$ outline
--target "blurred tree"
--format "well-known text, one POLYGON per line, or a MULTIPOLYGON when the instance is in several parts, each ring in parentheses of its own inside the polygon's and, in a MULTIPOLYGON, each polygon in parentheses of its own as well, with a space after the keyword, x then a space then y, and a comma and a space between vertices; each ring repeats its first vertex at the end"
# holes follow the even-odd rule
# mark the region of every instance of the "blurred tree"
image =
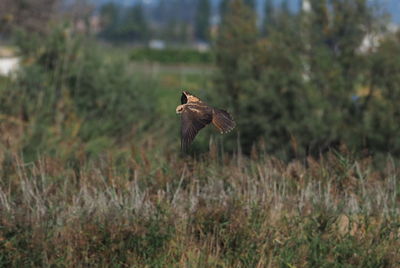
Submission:
POLYGON ((216 45, 216 58, 217 64, 220 70, 220 75, 217 80, 221 93, 227 98, 225 98, 233 107, 236 113, 239 111, 239 99, 242 92, 247 86, 246 84, 253 79, 254 58, 256 53, 258 34, 256 26, 256 19, 255 14, 248 6, 244 4, 242 0, 232 0, 229 4, 222 22, 216 45))
POLYGON ((101 6, 100 10, 100 14, 102 23, 103 30, 100 34, 103 38, 110 39, 115 38, 115 33, 117 30, 119 22, 119 15, 120 11, 118 6, 114 3, 111 2, 101 6))
POLYGON ((265 11, 263 24, 262 25, 262 31, 263 35, 267 35, 268 33, 268 29, 269 27, 273 27, 273 17, 274 11, 273 0, 266 0, 265 2, 264 11, 265 11))
POLYGON ((165 1, 164 2, 160 2, 157 8, 157 14, 162 14, 161 18, 156 18, 157 23, 152 29, 152 33, 156 37, 164 40, 171 44, 186 43, 194 37, 195 33, 195 26, 194 11, 195 9, 189 0, 175 0, 165 1))
POLYGON ((244 0, 245 4, 246 4, 253 10, 257 9, 256 8, 256 1, 254 0, 244 0))
MULTIPOLYGON (((229 5, 234 1, 232 0, 221 0, 219 6, 219 13, 222 21, 226 11, 229 9, 229 5)), ((256 7, 256 1, 254 0, 242 0, 251 10, 255 11, 256 7)))
POLYGON ((392 137, 399 126, 392 120, 380 118, 385 113, 390 114, 392 118, 397 118, 397 109, 388 102, 396 99, 398 86, 396 77, 389 78, 392 83, 387 83, 383 70, 395 74, 398 68, 396 64, 383 56, 395 52, 395 45, 382 48, 374 60, 369 59, 371 54, 364 55, 359 51, 364 39, 378 21, 366 0, 347 1, 343 0, 310 0, 311 10, 297 14, 292 14, 284 3, 279 9, 271 10, 272 2, 266 3, 268 17, 273 19, 273 23, 269 23, 267 39, 259 39, 255 30, 254 15, 241 0, 230 2, 223 18, 216 47, 217 64, 220 70, 216 83, 219 90, 218 94, 231 103, 239 117, 238 122, 243 148, 248 152, 253 144, 260 138, 268 139, 267 147, 269 151, 284 157, 303 156, 309 154, 316 155, 343 142, 353 148, 363 148, 366 144, 381 151, 390 143, 393 151, 399 147, 392 137), (371 97, 377 88, 382 88, 381 96, 388 96, 381 100, 371 97), (359 95, 359 90, 366 86, 371 89, 366 97, 359 95), (370 66, 380 71, 372 71, 370 66), (374 120, 379 120, 380 124, 376 124, 374 120), (378 107, 382 112, 378 113, 378 107))
POLYGON ((149 28, 146 19, 144 15, 142 3, 141 5, 140 3, 135 5, 127 10, 126 14, 124 14, 118 32, 120 39, 124 40, 133 41, 147 41, 149 37, 149 28))
POLYGON ((154 116, 154 107, 151 101, 153 92, 146 89, 154 87, 154 82, 150 79, 142 79, 128 71, 127 60, 117 57, 110 57, 105 49, 90 40, 80 38, 72 33, 64 26, 57 25, 49 34, 44 37, 32 33, 20 32, 16 38, 16 42, 24 62, 29 64, 23 64, 15 80, 10 80, 10 84, 0 89, 0 113, 5 114, 19 118, 31 126, 31 131, 25 133, 23 153, 27 157, 35 157, 38 151, 60 153, 64 149, 71 152, 86 147, 85 151, 90 152, 95 147, 103 147, 97 143, 105 143, 112 147, 112 140, 117 141, 129 136, 133 128, 139 132, 145 125, 150 126, 145 122, 154 122, 150 117, 154 116), (137 120, 145 116, 149 120, 137 120))
POLYGON ((166 18, 166 14, 167 6, 166 1, 168 0, 160 0, 158 3, 157 7, 155 8, 155 12, 154 17, 157 22, 160 23, 164 22, 166 18))
POLYGON ((24 0, 0 0, 0 31, 6 32, 10 32, 14 26, 31 32, 36 32, 43 33, 48 31, 48 22, 57 14, 55 10, 60 0, 32 0, 28 1, 24 0))
POLYGON ((387 39, 382 41, 376 51, 370 57, 371 68, 368 74, 367 78, 369 82, 368 87, 368 91, 362 99, 362 109, 363 113, 364 127, 360 132, 364 146, 383 152, 388 152, 398 156, 400 155, 400 141, 397 136, 400 131, 400 107, 398 104, 400 101, 400 31, 393 35, 388 35, 387 39))
POLYGON ((103 5, 100 12, 104 26, 101 36, 107 39, 117 41, 147 41, 150 35, 150 31, 145 17, 142 4, 139 3, 131 7, 124 11, 121 7, 113 3, 108 3, 103 5))
POLYGON ((305 65, 309 67, 309 86, 314 89, 315 94, 323 105, 319 108, 324 110, 321 120, 325 123, 321 125, 319 138, 315 143, 315 148, 327 147, 332 144, 342 141, 355 146, 360 145, 357 136, 357 131, 362 129, 361 119, 363 115, 355 112, 360 111, 354 109, 354 102, 353 97, 357 95, 357 89, 364 84, 367 67, 364 63, 364 56, 358 53, 360 47, 364 39, 369 33, 370 25, 373 21, 373 12, 366 0, 346 1, 342 0, 328 1, 320 1, 312 0, 311 5, 311 10, 306 14, 307 18, 309 37, 306 41, 306 50, 305 65))
POLYGON ((282 0, 281 5, 281 12, 285 13, 283 14, 288 14, 290 13, 289 4, 288 0, 282 0))
POLYGON ((211 9, 209 0, 199 0, 197 9, 196 18, 196 23, 195 27, 196 33, 196 38, 203 41, 208 41, 209 39, 211 9))
POLYGON ((173 40, 169 40, 171 41, 182 44, 186 44, 189 42, 190 38, 190 34, 189 29, 190 31, 190 25, 189 27, 188 23, 184 23, 183 21, 176 21, 176 23, 175 36, 173 40))
POLYGON ((224 15, 228 8, 228 3, 229 5, 230 0, 221 0, 220 4, 219 5, 219 14, 221 18, 222 21, 222 19, 224 16, 224 15))
POLYGON ((179 38, 179 23, 176 17, 171 17, 168 21, 164 30, 163 28, 163 39, 170 43, 176 42, 179 38))
POLYGON ((95 6, 88 0, 70 0, 63 8, 63 12, 72 22, 74 26, 75 30, 81 33, 89 34, 91 33, 90 17, 95 9, 95 6))
POLYGON ((257 66, 261 66, 255 77, 259 77, 253 87, 247 88, 240 104, 242 106, 240 116, 244 118, 240 120, 242 145, 245 152, 249 152, 253 145, 261 138, 267 140, 267 150, 281 157, 292 157, 304 152, 312 134, 313 129, 309 126, 313 116, 310 111, 310 91, 304 86, 303 67, 301 57, 302 48, 299 20, 298 16, 288 16, 280 10, 274 16, 274 27, 269 27, 268 38, 261 45, 260 51, 257 55, 257 66))

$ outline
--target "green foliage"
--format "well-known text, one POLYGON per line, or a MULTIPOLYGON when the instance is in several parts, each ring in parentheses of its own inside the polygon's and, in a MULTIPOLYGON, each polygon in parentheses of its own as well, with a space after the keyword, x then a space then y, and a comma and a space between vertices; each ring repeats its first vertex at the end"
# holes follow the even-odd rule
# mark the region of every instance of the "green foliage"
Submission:
POLYGON ((137 4, 125 10, 122 7, 110 2, 102 6, 100 10, 100 14, 104 23, 104 28, 100 35, 102 37, 109 40, 114 41, 128 41, 139 42, 148 41, 150 34, 150 30, 147 23, 144 13, 142 4, 137 4))
POLYGON ((102 35, 106 37, 109 36, 110 38, 117 29, 118 25, 118 23, 119 9, 117 5, 111 2, 106 4, 101 7, 100 12, 102 19, 104 22, 105 26, 103 30, 102 35))
POLYGON ((395 36, 382 42, 369 61, 370 65, 369 75, 368 79, 370 84, 368 93, 361 101, 361 108, 363 112, 364 127, 361 134, 365 137, 366 147, 376 146, 381 151, 385 151, 390 152, 396 155, 400 154, 400 145, 398 139, 395 138, 400 128, 399 121, 400 111, 397 104, 400 99, 400 79, 399 72, 400 68, 399 59, 399 50, 400 36, 397 32, 395 36))
POLYGON ((146 41, 149 37, 149 28, 147 24, 146 18, 144 14, 143 8, 141 4, 138 4, 127 10, 126 14, 125 14, 120 27, 118 34, 121 39, 146 41))
POLYGON ((244 3, 250 7, 253 11, 255 11, 256 5, 255 0, 244 0, 244 3))
POLYGON ((262 32, 264 35, 268 34, 268 27, 273 27, 274 19, 274 8, 273 1, 271 0, 267 0, 265 1, 264 12, 265 12, 264 16, 264 20, 262 26, 262 32))
POLYGON ((237 113, 239 109, 239 98, 245 88, 251 87, 253 76, 252 72, 255 67, 255 60, 257 44, 257 30, 254 12, 240 0, 234 0, 229 3, 228 9, 223 19, 220 32, 218 36, 216 47, 216 62, 220 69, 220 75, 217 81, 219 88, 219 94, 225 96, 225 101, 231 105, 237 113))
POLYGON ((211 12, 211 8, 209 0, 200 0, 198 4, 196 16, 196 23, 195 27, 196 31, 196 37, 201 40, 205 41, 209 40, 210 36, 210 26, 211 12))
POLYGON ((387 35, 387 41, 382 41, 377 50, 360 51, 365 37, 381 31, 381 19, 374 14, 372 7, 362 0, 352 1, 311 1, 311 11, 292 15, 287 8, 271 9, 271 3, 267 2, 267 13, 266 37, 260 37, 255 30, 254 15, 248 11, 241 1, 231 1, 230 8, 226 11, 217 43, 216 60, 220 72, 215 78, 218 95, 223 95, 225 100, 233 109, 238 118, 241 144, 248 154, 259 141, 267 140, 267 151, 286 159, 311 155, 316 155, 342 143, 357 151, 366 149, 379 154, 389 152, 398 154, 400 148, 394 134, 400 126, 395 106, 398 86, 397 76, 392 76, 400 66, 395 56, 390 59, 386 55, 398 55, 396 48, 400 41, 387 35), (385 95, 387 86, 394 95, 385 95))
POLYGON ((133 50, 131 54, 131 59, 134 61, 146 61, 163 63, 170 64, 182 63, 191 64, 209 64, 213 62, 213 56, 211 52, 202 52, 192 49, 181 49, 169 48, 161 50, 152 49, 146 48, 138 48, 133 50))
POLYGON ((219 10, 220 16, 223 20, 223 18, 227 10, 230 0, 221 0, 221 2, 219 4, 219 10))
POLYGON ((116 59, 108 59, 103 56, 103 51, 91 42, 74 38, 63 28, 57 28, 47 38, 40 40, 33 36, 34 42, 28 45, 30 35, 19 37, 17 42, 21 45, 21 52, 26 64, 21 68, 16 81, 10 81, 9 85, 0 89, 0 97, 2 104, 0 108, 0 113, 12 118, 18 118, 22 123, 30 126, 29 130, 24 137, 25 141, 23 147, 27 157, 32 157, 39 151, 57 152, 63 154, 63 150, 72 152, 82 146, 82 142, 88 142, 87 152, 94 152, 92 143, 105 148, 112 146, 111 140, 107 138, 111 136, 113 141, 117 141, 129 134, 132 129, 139 131, 150 124, 143 121, 138 122, 137 118, 145 114, 151 123, 152 102, 150 100, 153 93, 148 90, 152 85, 152 81, 144 81, 138 82, 138 78, 127 73, 126 63, 116 59), (60 147, 60 143, 64 143, 64 147, 60 147))

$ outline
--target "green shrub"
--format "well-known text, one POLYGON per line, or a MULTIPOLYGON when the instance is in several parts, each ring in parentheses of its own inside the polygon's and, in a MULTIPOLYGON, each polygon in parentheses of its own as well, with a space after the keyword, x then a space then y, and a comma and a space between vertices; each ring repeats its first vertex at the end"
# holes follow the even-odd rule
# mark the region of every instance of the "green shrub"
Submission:
MULTIPOLYGON (((240 133, 241 146, 248 155, 261 142, 265 141, 267 151, 284 159, 292 159, 298 157, 314 156, 345 144, 352 150, 359 152, 366 149, 371 153, 384 155, 388 152, 396 156, 400 156, 400 143, 395 134, 400 130, 398 102, 400 97, 399 62, 399 34, 387 34, 376 49, 361 53, 360 50, 365 36, 382 33, 381 18, 367 1, 310 1, 311 11, 294 15, 284 8, 275 10, 267 27, 268 36, 260 37, 256 27, 255 14, 240 0, 231 1, 221 26, 216 45, 216 62, 219 70, 215 78, 214 99, 226 107, 231 107, 238 122, 237 129, 240 133)), ((229 143, 230 150, 235 150, 236 143, 231 136, 229 143)))
POLYGON ((136 61, 146 61, 163 63, 172 64, 182 63, 193 64, 209 64, 213 62, 213 56, 211 52, 200 52, 196 50, 192 49, 178 49, 170 48, 159 50, 155 49, 143 48, 136 48, 131 54, 131 60, 136 61))
POLYGON ((20 48, 23 65, 15 80, 11 80, 0 88, 0 97, 1 103, 0 112, 8 117, 19 118, 23 124, 29 125, 29 131, 26 132, 24 150, 27 155, 34 155, 39 151, 59 152, 63 150, 61 144, 65 144, 65 150, 73 151, 83 146, 83 142, 92 141, 88 151, 99 152, 92 147, 99 145, 100 150, 109 147, 116 142, 131 134, 133 129, 138 136, 142 129, 149 127, 157 116, 154 111, 153 90, 155 82, 127 73, 127 61, 107 57, 106 50, 101 48, 92 41, 72 36, 65 27, 57 27, 50 35, 40 38, 34 34, 18 33, 16 43, 20 48), (97 139, 110 142, 93 142, 97 139))

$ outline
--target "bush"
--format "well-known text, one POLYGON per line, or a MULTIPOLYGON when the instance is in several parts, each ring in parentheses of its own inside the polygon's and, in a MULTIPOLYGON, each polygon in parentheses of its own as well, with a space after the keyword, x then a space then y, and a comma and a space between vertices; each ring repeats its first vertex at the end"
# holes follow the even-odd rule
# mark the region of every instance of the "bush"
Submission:
POLYGON ((80 150, 98 152, 133 133, 137 136, 142 129, 150 126, 153 118, 155 118, 152 99, 154 83, 128 74, 126 61, 106 57, 105 51, 91 41, 72 36, 66 27, 58 27, 49 35, 45 38, 37 38, 33 35, 25 33, 19 33, 15 42, 20 48, 24 63, 16 80, 10 80, 7 86, 0 88, 1 112, 11 118, 18 118, 26 127, 25 140, 23 150, 28 155, 33 155, 40 151, 56 152, 80 150), (88 146, 82 145, 88 141, 88 146))
POLYGON ((131 60, 136 61, 146 61, 163 63, 172 64, 182 63, 193 64, 209 64, 213 62, 213 55, 209 52, 200 52, 196 50, 192 49, 177 49, 171 48, 160 50, 145 48, 136 48, 131 54, 131 60))
MULTIPOLYGON (((400 37, 387 34, 377 49, 361 53, 360 48, 363 43, 364 37, 371 33, 376 34, 380 28, 380 18, 375 16, 373 9, 366 1, 312 1, 310 13, 290 14, 287 9, 278 10, 274 13, 267 28, 268 37, 260 37, 255 27, 255 15, 239 0, 231 1, 223 21, 217 42, 216 60, 220 72, 216 76, 216 100, 222 102, 225 107, 231 106, 237 119, 243 150, 248 153, 262 141, 266 144, 267 151, 286 159, 311 155, 315 156, 332 148, 336 148, 345 143, 351 150, 360 151, 367 149, 372 153, 381 154, 391 153, 400 157, 400 144, 395 134, 400 130, 398 102, 400 94, 398 49, 400 37)), ((231 139, 231 151, 237 144, 231 139)))

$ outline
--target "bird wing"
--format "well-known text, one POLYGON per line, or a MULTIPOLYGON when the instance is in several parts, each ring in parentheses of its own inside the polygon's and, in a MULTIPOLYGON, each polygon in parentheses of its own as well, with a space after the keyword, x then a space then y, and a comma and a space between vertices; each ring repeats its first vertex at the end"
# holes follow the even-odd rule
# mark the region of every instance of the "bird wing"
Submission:
POLYGON ((226 111, 221 109, 213 108, 212 124, 222 133, 220 134, 226 133, 232 130, 236 125, 236 124, 231 115, 226 111))
POLYGON ((182 113, 181 118, 181 150, 186 151, 188 147, 192 142, 199 131, 212 121, 212 114, 210 110, 205 107, 200 106, 196 107, 186 107, 182 113))

